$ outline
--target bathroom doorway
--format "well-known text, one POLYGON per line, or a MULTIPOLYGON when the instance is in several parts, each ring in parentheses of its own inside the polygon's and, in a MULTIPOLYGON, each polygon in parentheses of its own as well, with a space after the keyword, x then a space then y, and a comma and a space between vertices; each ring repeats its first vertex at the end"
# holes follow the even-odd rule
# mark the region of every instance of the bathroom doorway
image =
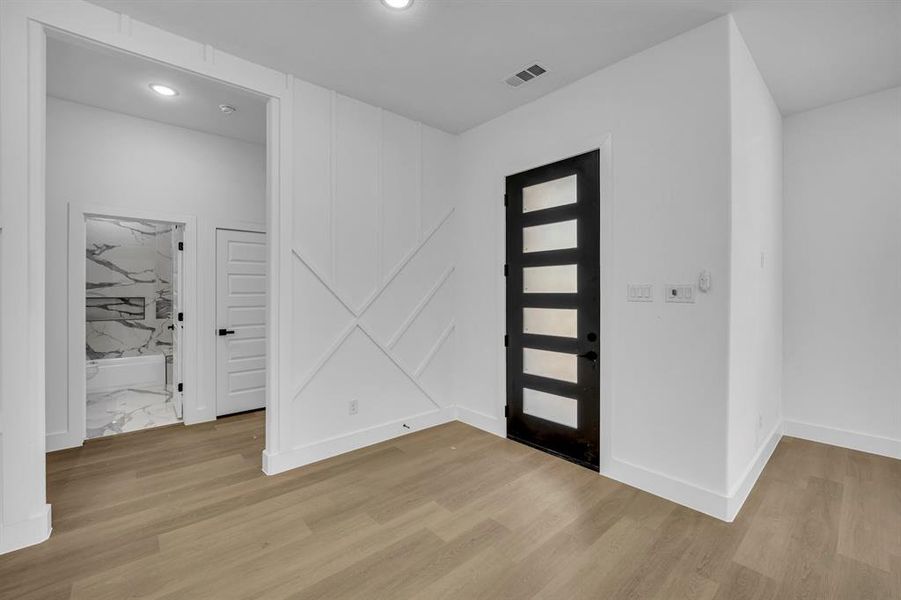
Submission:
POLYGON ((85 437, 89 439, 178 423, 183 419, 182 362, 179 342, 183 334, 183 311, 180 303, 184 266, 182 261, 184 230, 183 224, 147 220, 88 216, 84 220, 85 240, 85 437))
MULTIPOLYGON (((237 347, 242 330, 226 343, 217 335, 216 292, 216 231, 221 229, 266 232, 267 166, 267 98, 249 90, 54 31, 46 43, 46 258, 46 449, 52 451, 81 446, 85 440, 170 424, 192 425, 218 418, 217 346, 237 347)), ((233 373, 233 391, 257 385, 265 406, 267 387, 250 380, 266 378, 269 368, 262 350, 257 373, 233 373)), ((254 347, 267 344, 262 331, 254 347)), ((254 249, 266 255, 269 243, 254 249)))

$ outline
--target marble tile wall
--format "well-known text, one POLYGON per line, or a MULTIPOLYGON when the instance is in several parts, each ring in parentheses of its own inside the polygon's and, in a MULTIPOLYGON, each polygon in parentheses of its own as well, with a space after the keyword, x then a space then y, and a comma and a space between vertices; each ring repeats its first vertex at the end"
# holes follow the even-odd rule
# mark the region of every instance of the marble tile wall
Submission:
POLYGON ((86 290, 87 304, 86 355, 89 360, 156 354, 171 355, 172 343, 172 290, 173 268, 172 245, 172 225, 148 222, 91 218, 86 222, 86 290))

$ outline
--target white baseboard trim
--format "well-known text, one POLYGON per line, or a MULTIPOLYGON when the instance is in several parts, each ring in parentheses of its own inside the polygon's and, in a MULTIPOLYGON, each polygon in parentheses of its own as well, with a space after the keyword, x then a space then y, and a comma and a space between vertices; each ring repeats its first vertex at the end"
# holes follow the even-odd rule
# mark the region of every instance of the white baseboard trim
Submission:
POLYGON ((46 437, 46 452, 50 452, 60 450, 83 446, 84 440, 81 435, 73 434, 69 432, 61 432, 59 433, 48 434, 46 437))
POLYGON ((464 423, 476 428, 501 437, 506 437, 506 422, 502 419, 497 418, 462 406, 456 406, 456 419, 464 423))
POLYGON ((789 420, 785 420, 783 427, 784 435, 860 451, 901 460, 901 439, 889 438, 825 426, 789 420))
POLYGON ((766 441, 761 447, 739 482, 728 495, 615 458, 611 460, 609 466, 601 471, 602 475, 729 523, 734 520, 754 486, 781 438, 782 432, 781 424, 775 427, 766 441))
POLYGON ((38 514, 23 521, 8 523, 0 525, 0 554, 11 552, 22 548, 40 543, 48 539, 52 531, 51 522, 51 504, 45 504, 43 510, 38 514))
POLYGON ((721 520, 727 520, 727 498, 722 494, 696 485, 613 457, 607 467, 600 474, 625 484, 703 513, 721 520))
POLYGON ((280 452, 263 451, 262 470, 268 475, 273 475, 316 462, 417 431, 446 423, 454 420, 455 415, 453 407, 445 407, 440 409, 375 426, 280 452))
POLYGON ((729 494, 726 498, 726 521, 732 522, 738 514, 776 448, 783 435, 783 427, 781 421, 776 424, 766 441, 760 448, 740 479, 731 489, 729 494))

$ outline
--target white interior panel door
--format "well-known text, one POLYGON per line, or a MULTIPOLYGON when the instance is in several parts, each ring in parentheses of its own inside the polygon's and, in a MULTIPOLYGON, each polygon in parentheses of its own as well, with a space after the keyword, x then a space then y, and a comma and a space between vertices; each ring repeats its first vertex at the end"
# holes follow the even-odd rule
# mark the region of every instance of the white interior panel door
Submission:
POLYGON ((259 233, 219 229, 217 233, 217 318, 218 322, 217 367, 217 412, 219 416, 265 407, 266 354, 265 331, 266 297, 266 235, 259 233))

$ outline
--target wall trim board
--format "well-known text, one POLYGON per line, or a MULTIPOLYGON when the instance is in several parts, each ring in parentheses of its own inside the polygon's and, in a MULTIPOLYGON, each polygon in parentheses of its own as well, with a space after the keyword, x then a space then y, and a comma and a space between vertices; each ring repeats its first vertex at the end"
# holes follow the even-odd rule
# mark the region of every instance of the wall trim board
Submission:
POLYGON ((730 490, 727 500, 725 520, 731 523, 735 519, 757 482, 763 470, 771 458, 783 435, 783 423, 779 421, 767 437, 765 443, 761 445, 755 456, 746 469, 742 476, 730 490))
POLYGON ((84 436, 76 431, 64 431, 60 432, 50 433, 46 435, 46 452, 52 452, 81 446, 85 440, 84 436))
POLYGON ((449 406, 435 410, 337 436, 310 444, 296 447, 280 453, 272 453, 267 450, 263 454, 263 471, 268 475, 273 475, 297 468, 403 436, 413 432, 423 430, 450 422, 454 420, 454 408, 449 406))
POLYGON ((5 523, 0 530, 0 554, 14 551, 47 540, 52 533, 51 518, 51 504, 45 504, 43 510, 38 514, 25 520, 13 523, 5 523))
POLYGON ((901 439, 895 439, 825 426, 786 419, 783 425, 783 435, 864 452, 901 460, 901 439))
POLYGON ((455 405, 456 419, 461 422, 481 430, 501 437, 506 438, 506 423, 505 419, 493 416, 463 406, 455 405))
POLYGON ((700 512, 721 520, 728 521, 727 514, 728 497, 722 494, 629 462, 613 458, 606 467, 602 466, 600 474, 622 483, 700 512))
POLYGON ((727 495, 624 461, 614 458, 606 469, 602 467, 600 474, 615 480, 703 513, 723 521, 732 523, 737 516, 782 437, 782 425, 780 422, 771 432, 766 442, 762 445, 740 481, 727 495))

